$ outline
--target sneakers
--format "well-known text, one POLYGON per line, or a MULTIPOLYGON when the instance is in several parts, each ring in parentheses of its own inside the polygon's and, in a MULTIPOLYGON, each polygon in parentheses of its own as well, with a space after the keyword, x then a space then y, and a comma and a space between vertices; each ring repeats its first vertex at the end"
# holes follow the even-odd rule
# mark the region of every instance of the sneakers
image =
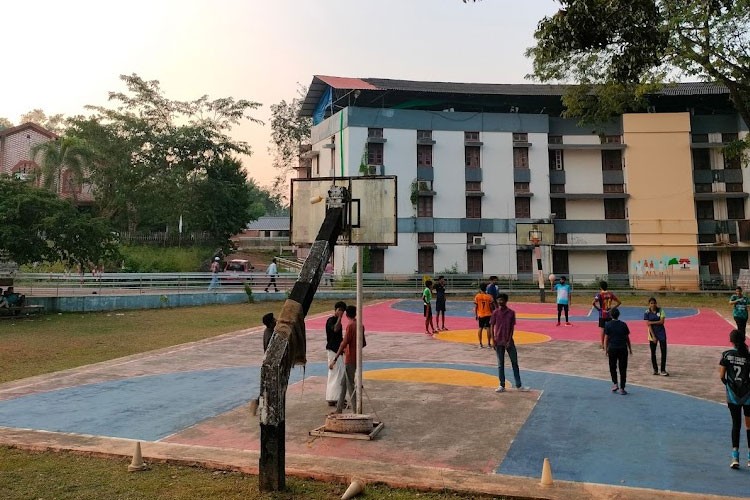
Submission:
POLYGON ((661 371, 660 375, 663 376, 669 376, 669 373, 665 371, 661 371))
POLYGON ((622 395, 626 395, 629 393, 623 388, 619 390, 619 394, 622 395))
POLYGON ((562 324, 558 321, 556 324, 556 326, 560 326, 562 324))
POLYGON ((495 390, 496 393, 501 393, 506 392, 506 390, 504 386, 500 385, 495 390))
POLYGON ((733 449, 735 450, 732 450, 732 460, 730 463, 730 468, 735 469, 739 469, 739 452, 737 449, 733 449))
POLYGON ((565 326, 571 326, 573 325, 569 322, 567 322, 566 321, 565 326))
POLYGON ((520 392, 529 392, 530 390, 530 388, 525 386, 520 386, 515 388, 517 389, 516 390, 520 392))
POLYGON ((618 391, 619 389, 618 384, 617 386, 616 384, 612 386, 611 391, 612 393, 613 391, 613 393, 618 391))
POLYGON ((483 347, 484 349, 484 345, 483 344, 479 344, 478 348, 482 349, 483 347))
POLYGON ((654 370, 653 373, 654 376, 658 376, 660 374, 658 370, 654 370))

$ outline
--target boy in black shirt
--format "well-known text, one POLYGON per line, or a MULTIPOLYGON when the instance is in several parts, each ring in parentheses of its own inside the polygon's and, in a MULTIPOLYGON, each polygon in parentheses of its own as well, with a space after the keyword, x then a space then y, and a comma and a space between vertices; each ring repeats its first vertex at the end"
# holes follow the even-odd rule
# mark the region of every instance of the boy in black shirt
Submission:
POLYGON ((434 287, 436 294, 436 322, 435 324, 439 330, 445 331, 449 330, 445 326, 446 297, 445 296, 445 285, 446 281, 444 276, 440 276, 437 281, 434 287), (442 319, 442 325, 438 326, 442 319))
POLYGON ((626 382, 628 359, 628 354, 632 354, 631 344, 629 338, 629 329, 627 324, 619 320, 620 312, 617 308, 610 310, 611 320, 606 322, 604 328, 604 350, 609 359, 609 367, 613 385, 612 392, 618 392, 622 395, 626 395, 626 382), (620 382, 618 387, 618 367, 619 365, 620 382))

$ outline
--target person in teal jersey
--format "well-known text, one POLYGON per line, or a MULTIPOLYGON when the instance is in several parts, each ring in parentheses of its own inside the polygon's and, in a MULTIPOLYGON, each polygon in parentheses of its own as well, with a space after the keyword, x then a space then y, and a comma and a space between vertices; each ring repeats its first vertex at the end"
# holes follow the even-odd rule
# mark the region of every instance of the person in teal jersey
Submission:
POLYGON ((433 335, 437 332, 433 324, 433 320, 431 303, 432 297, 432 287, 433 283, 430 279, 425 282, 425 288, 422 294, 422 298, 424 306, 425 328, 425 334, 429 335, 433 335))
POLYGON ((648 302, 648 307, 644 313, 644 321, 646 321, 648 329, 648 337, 653 371, 653 375, 670 376, 666 370, 667 350, 667 341, 665 324, 665 313, 663 308, 658 307, 656 299, 652 296, 648 302), (661 355, 660 372, 657 365, 656 352, 657 344, 659 345, 661 355))
MULTIPOLYGON (((749 449, 750 447, 750 354, 745 343, 745 335, 737 330, 731 330, 729 340, 733 344, 733 348, 722 353, 719 370, 719 376, 726 389, 727 404, 732 420, 732 429, 731 433, 732 447, 730 467, 734 469, 739 469, 739 452, 740 434, 742 423, 742 413, 744 413, 745 426, 749 449)), ((748 456, 748 467, 750 467, 750 450, 748 456)))
POLYGON ((564 310, 565 318, 565 326, 572 326, 569 320, 569 308, 571 296, 571 286, 567 282, 566 276, 561 276, 559 283, 555 284, 553 288, 557 294, 557 326, 560 326, 561 314, 564 310))
POLYGON ((743 291, 741 287, 737 285, 735 292, 735 294, 730 297, 729 304, 733 305, 733 317, 737 326, 737 330, 744 336, 746 335, 746 327, 748 316, 747 306, 750 305, 750 301, 747 297, 743 295, 743 291))

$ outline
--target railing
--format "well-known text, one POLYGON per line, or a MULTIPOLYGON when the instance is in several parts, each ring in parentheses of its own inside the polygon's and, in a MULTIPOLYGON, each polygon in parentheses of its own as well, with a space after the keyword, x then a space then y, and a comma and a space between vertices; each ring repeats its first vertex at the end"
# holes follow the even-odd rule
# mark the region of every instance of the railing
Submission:
MULTIPOLYGON (((205 273, 104 273, 100 275, 60 273, 18 273, 13 277, 16 290, 28 295, 49 296, 63 296, 97 294, 139 294, 194 293, 207 291, 213 275, 205 273)), ((624 275, 599 276, 595 275, 566 275, 576 291, 597 290, 601 279, 608 281, 610 289, 619 292, 628 291, 650 293, 661 291, 713 291, 728 292, 732 290, 735 280, 733 276, 713 276, 700 279, 697 285, 694 278, 688 282, 669 276, 640 277, 624 275)), ((364 273, 362 286, 369 291, 400 292, 416 296, 423 290, 423 274, 397 275, 364 273)), ((270 280, 263 272, 243 273, 221 272, 219 276, 220 280, 218 292, 244 292, 246 284, 256 293, 262 293, 270 280)), ((448 293, 472 295, 477 292, 481 283, 487 281, 487 275, 455 274, 445 274, 448 293)), ((512 293, 539 293, 538 284, 531 274, 515 276, 500 276, 498 282, 500 290, 512 293)), ((333 276, 329 281, 324 277, 320 285, 320 291, 353 291, 356 285, 355 274, 333 276)), ((278 274, 276 281, 279 290, 285 292, 291 289, 298 276, 294 271, 278 274)), ((548 280, 545 284, 549 293, 550 287, 548 280)))

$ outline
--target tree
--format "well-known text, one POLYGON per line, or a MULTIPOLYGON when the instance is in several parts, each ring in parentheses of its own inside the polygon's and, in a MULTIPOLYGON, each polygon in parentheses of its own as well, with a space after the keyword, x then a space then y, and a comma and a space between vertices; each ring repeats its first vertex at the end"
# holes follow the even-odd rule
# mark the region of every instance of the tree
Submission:
POLYGON ((289 177, 297 163, 301 144, 309 144, 312 122, 311 118, 301 116, 301 108, 304 101, 304 97, 308 88, 298 84, 298 96, 289 102, 285 100, 270 106, 271 112, 272 145, 271 150, 273 157, 273 165, 278 171, 273 183, 272 192, 285 200, 287 195, 289 177))
MULTIPOLYGON (((69 171, 73 181, 78 187, 84 183, 86 171, 91 163, 92 153, 84 141, 74 136, 64 136, 57 139, 38 144, 32 148, 31 154, 33 159, 39 163, 41 170, 40 174, 43 186, 48 189, 52 189, 59 194, 63 193, 62 179, 63 171, 69 171)), ((76 190, 71 191, 75 201, 76 190)))
POLYGON ((61 261, 84 266, 118 257, 117 248, 107 219, 93 217, 89 214, 80 213, 73 204, 60 198, 46 190, 33 187, 27 183, 7 176, 0 176, 0 212, 4 221, 0 226, 0 248, 8 252, 10 258, 20 264, 46 261, 50 262, 61 261))
POLYGON ((8 119, 4 117, 0 117, 0 130, 2 130, 8 128, 13 127, 13 123, 8 119))
MULTIPOLYGON (((247 113, 261 104, 243 99, 223 98, 211 100, 205 95, 193 101, 170 100, 163 94, 158 81, 146 81, 136 74, 120 76, 128 91, 110 93, 109 97, 114 106, 91 106, 93 113, 90 117, 76 117, 71 120, 71 133, 86 140, 95 153, 90 178, 98 206, 123 228, 131 231, 161 229, 176 225, 179 218, 197 204, 210 211, 214 206, 196 199, 197 194, 207 192, 198 188, 212 169, 223 162, 232 162, 235 156, 253 153, 246 142, 233 140, 228 134, 232 127, 245 119, 261 124, 247 113)), ((207 215, 201 221, 218 220, 221 214, 207 215)), ((192 230, 211 230, 210 226, 190 226, 192 230)), ((246 208, 238 204, 239 213, 246 214, 246 208)))
POLYGON ((65 127, 65 123, 66 119, 63 114, 56 114, 49 116, 41 109, 37 108, 22 115, 20 119, 21 124, 29 122, 39 125, 56 134, 61 134, 65 127))
POLYGON ((526 51, 534 60, 533 76, 543 82, 554 81, 573 82, 581 85, 565 97, 569 115, 578 116, 586 122, 597 122, 623 111, 642 109, 646 104, 648 95, 664 83, 682 76, 695 77, 720 83, 727 87, 733 104, 746 123, 750 124, 750 54, 748 48, 750 21, 750 0, 558 0, 562 7, 555 15, 543 18, 535 31, 536 45, 526 51))

